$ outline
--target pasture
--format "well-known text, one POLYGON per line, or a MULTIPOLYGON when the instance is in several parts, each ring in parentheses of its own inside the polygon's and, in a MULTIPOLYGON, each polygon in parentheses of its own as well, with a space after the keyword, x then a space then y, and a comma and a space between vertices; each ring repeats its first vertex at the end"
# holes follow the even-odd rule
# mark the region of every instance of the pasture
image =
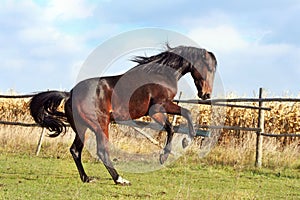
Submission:
MULTIPOLYGON (((81 182, 75 165, 69 152, 69 147, 73 140, 74 135, 69 132, 65 135, 54 139, 45 137, 40 155, 35 157, 36 146, 41 129, 34 127, 25 127, 0 125, 0 199, 300 199, 300 157, 299 140, 295 138, 266 138, 264 142, 263 169, 254 169, 255 145, 255 134, 246 133, 241 131, 223 131, 217 146, 204 158, 199 158, 197 154, 197 143, 187 153, 178 160, 158 171, 143 173, 135 173, 121 172, 122 176, 132 181, 132 186, 126 187, 116 186, 101 163, 97 161, 84 149, 83 164, 88 174, 98 180, 94 182, 85 184, 81 182)), ((272 111, 266 114, 265 129, 275 132, 296 132, 300 130, 299 103, 270 103, 266 106, 272 107, 272 111)), ((0 120, 33 122, 28 113, 26 100, 12 100, 0 101, 0 120)), ((248 110, 228 108, 226 112, 225 125, 251 126, 255 123, 256 113, 248 110)), ((119 145, 127 148, 131 146, 140 147, 135 149, 136 153, 143 152, 152 145, 144 141, 138 145, 135 139, 119 134, 112 134, 112 140, 123 138, 119 145)), ((202 106, 191 109, 194 117, 202 124, 210 124, 210 116, 211 110, 209 106, 202 106), (205 117, 199 118, 200 113, 205 117)), ((179 117, 178 121, 183 122, 179 117)))
POLYGON ((3 199, 300 199, 300 176, 299 171, 289 169, 277 170, 265 169, 261 170, 251 169, 238 169, 228 166, 211 166, 206 164, 193 155, 189 155, 179 160, 174 164, 161 170, 153 172, 138 174, 124 173, 125 177, 132 181, 133 185, 124 187, 114 185, 109 175, 101 163, 93 161, 85 161, 84 165, 89 173, 98 179, 94 182, 90 183, 82 183, 78 177, 76 167, 70 157, 61 159, 50 157, 37 157, 28 155, 12 154, 4 154, 2 153, 0 157, 0 169, 1 173, 0 186, 0 198, 3 199))

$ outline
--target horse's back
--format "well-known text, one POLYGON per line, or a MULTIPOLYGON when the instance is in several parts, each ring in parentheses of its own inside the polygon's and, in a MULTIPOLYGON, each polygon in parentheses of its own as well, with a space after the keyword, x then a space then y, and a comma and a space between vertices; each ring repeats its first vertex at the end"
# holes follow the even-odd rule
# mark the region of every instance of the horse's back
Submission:
POLYGON ((99 82, 99 78, 92 78, 88 79, 81 81, 75 85, 75 86, 71 91, 72 95, 72 99, 76 101, 76 100, 80 100, 81 101, 86 98, 89 98, 95 96, 98 82, 99 82))

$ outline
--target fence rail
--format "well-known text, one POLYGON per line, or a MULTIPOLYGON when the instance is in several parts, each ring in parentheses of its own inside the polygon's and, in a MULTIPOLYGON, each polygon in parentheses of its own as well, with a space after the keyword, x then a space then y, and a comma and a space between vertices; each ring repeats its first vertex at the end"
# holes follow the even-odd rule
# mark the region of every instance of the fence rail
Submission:
POLYGON ((16 122, 2 121, 0 121, 0 124, 7 125, 14 125, 18 126, 31 127, 38 127, 39 125, 35 123, 30 123, 16 122))
POLYGON ((175 100, 173 101, 183 103, 202 104, 209 104, 229 102, 231 103, 248 102, 300 102, 300 98, 234 98, 228 99, 224 98, 220 98, 220 99, 201 100, 196 99, 188 100, 175 100))
POLYGON ((261 133, 261 135, 269 137, 300 137, 300 133, 284 133, 276 134, 272 133, 274 134, 270 133, 261 133))
POLYGON ((0 95, 0 98, 14 98, 12 99, 19 98, 30 98, 34 96, 34 94, 27 94, 25 95, 0 95))

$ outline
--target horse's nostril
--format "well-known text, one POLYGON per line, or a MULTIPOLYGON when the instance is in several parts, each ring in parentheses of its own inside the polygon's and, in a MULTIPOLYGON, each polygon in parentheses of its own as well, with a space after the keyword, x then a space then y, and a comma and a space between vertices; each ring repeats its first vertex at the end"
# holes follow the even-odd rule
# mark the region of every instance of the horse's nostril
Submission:
POLYGON ((210 94, 205 94, 201 96, 201 99, 205 100, 210 98, 210 94))

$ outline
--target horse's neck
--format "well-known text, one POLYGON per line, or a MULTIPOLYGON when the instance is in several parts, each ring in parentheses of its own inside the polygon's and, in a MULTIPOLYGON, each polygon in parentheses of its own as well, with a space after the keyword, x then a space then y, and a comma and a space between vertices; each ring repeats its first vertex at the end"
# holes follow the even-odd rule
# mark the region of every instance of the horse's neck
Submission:
POLYGON ((188 66, 184 65, 182 66, 181 66, 176 70, 176 74, 175 74, 177 81, 182 77, 191 71, 189 70, 188 66))

